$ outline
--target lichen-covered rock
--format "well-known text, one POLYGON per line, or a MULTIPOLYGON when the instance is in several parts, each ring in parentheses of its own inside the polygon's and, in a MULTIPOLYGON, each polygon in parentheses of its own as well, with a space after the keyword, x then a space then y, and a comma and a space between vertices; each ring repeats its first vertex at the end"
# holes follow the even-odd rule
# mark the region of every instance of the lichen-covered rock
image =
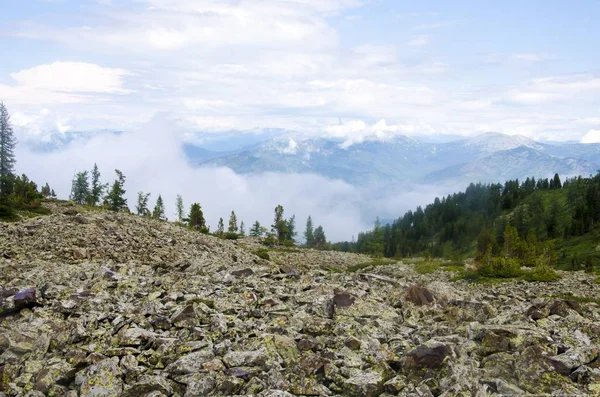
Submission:
POLYGON ((372 371, 370 372, 364 372, 358 373, 345 380, 343 386, 346 393, 351 396, 361 396, 370 397, 377 396, 384 391, 383 390, 385 381, 381 373, 372 371))
POLYGON ((118 358, 107 359, 93 365, 86 370, 81 383, 80 392, 80 396, 93 397, 113 397, 121 396, 123 392, 123 382, 121 377, 122 372, 118 365, 118 358))
POLYGON ((492 285, 452 281, 450 272, 418 274, 410 264, 396 262, 352 273, 345 268, 371 260, 367 257, 343 252, 268 248, 271 261, 256 257, 255 251, 263 246, 254 238, 227 241, 164 222, 126 214, 48 203, 53 215, 0 226, 0 271, 0 397, 29 396, 201 396, 246 395, 281 397, 293 395, 380 396, 562 395, 600 395, 600 306, 579 298, 563 299, 569 292, 600 300, 600 287, 588 273, 563 271, 561 280, 551 283, 515 281, 492 285))

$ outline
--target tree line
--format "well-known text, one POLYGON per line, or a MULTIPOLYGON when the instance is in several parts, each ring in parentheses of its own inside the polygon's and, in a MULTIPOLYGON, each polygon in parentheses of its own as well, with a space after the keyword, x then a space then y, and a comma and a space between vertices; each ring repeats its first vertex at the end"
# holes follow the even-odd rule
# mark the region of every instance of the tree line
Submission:
POLYGON ((335 243, 333 249, 390 257, 406 257, 421 255, 448 257, 469 254, 476 251, 481 258, 491 243, 491 255, 498 255, 507 244, 512 245, 508 237, 518 235, 520 247, 516 254, 521 260, 525 260, 527 250, 521 242, 525 241, 543 251, 547 248, 540 243, 562 240, 584 235, 595 229, 600 219, 600 172, 595 176, 566 179, 563 184, 558 173, 552 178, 536 179, 532 177, 521 182, 517 179, 508 181, 503 184, 470 184, 465 191, 436 199, 424 208, 420 206, 414 210, 410 210, 390 224, 383 225, 377 220, 372 230, 359 233, 357 241, 335 243))
MULTIPOLYGON (((79 171, 73 177, 70 199, 79 204, 93 206, 99 205, 114 211, 129 211, 124 187, 125 181, 125 176, 119 169, 115 170, 117 177, 111 187, 107 184, 103 184, 100 180, 101 175, 95 163, 91 171, 79 171)), ((263 239, 264 243, 268 245, 295 245, 297 236, 295 215, 285 219, 283 206, 279 205, 274 208, 274 220, 269 229, 256 220, 248 231, 249 236, 263 239)), ((187 213, 185 212, 182 195, 178 194, 176 198, 176 223, 204 233, 210 233, 210 227, 206 222, 201 205, 196 202, 192 203, 187 213)), ((163 198, 159 193, 154 208, 150 209, 149 202, 152 193, 138 191, 135 207, 135 213, 140 216, 161 220, 167 220, 163 198)), ((241 236, 246 236, 246 226, 242 220, 238 225, 237 215, 232 209, 226 229, 224 218, 219 218, 216 229, 212 234, 219 237, 230 239, 236 239, 241 236)), ((319 225, 314 229, 310 215, 307 220, 304 236, 306 242, 305 246, 310 248, 325 249, 329 248, 323 227, 319 225)))

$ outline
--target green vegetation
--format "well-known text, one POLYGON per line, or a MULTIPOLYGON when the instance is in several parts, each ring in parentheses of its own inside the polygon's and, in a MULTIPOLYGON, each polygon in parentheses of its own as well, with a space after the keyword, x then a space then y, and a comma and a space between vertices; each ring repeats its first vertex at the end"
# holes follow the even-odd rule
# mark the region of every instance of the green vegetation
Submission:
POLYGON ((554 295, 549 297, 552 298, 561 299, 575 301, 581 303, 595 303, 599 305, 600 305, 600 299, 597 299, 593 298, 574 295, 570 293, 566 293, 568 294, 554 295))
POLYGON ((14 154, 14 150, 16 146, 16 141, 10 120, 10 116, 7 109, 4 104, 0 102, 0 221, 12 222, 25 218, 48 214, 49 210, 41 206, 41 202, 45 199, 52 199, 56 197, 53 190, 47 183, 39 191, 37 185, 24 174, 20 176, 15 175, 15 169, 16 159, 14 154))
MULTIPOLYGON (((592 272, 600 263, 600 173, 592 177, 567 179, 563 184, 558 174, 549 179, 528 178, 524 181, 514 180, 502 184, 472 184, 463 192, 436 199, 425 208, 417 207, 416 211, 409 211, 391 224, 383 225, 377 219, 373 230, 360 234, 355 242, 345 242, 334 244, 333 249, 393 258, 420 256, 430 256, 448 258, 475 257, 477 262, 477 278, 519 278, 547 281, 556 279, 558 275, 552 269, 574 270, 583 269, 592 272), (525 274, 520 266, 536 269, 525 274)), ((432 265, 420 265, 420 271, 430 272, 432 265)))
POLYGON ((352 273, 370 267, 389 265, 396 262, 395 260, 379 258, 377 258, 370 261, 348 266, 346 270, 352 273))
POLYGON ((422 261, 424 262, 419 262, 414 265, 414 269, 420 274, 428 274, 433 273, 440 268, 440 262, 432 261, 422 261))
POLYGON ((270 260, 270 256, 267 249, 263 248, 259 248, 254 251, 254 254, 260 258, 267 260, 270 260))

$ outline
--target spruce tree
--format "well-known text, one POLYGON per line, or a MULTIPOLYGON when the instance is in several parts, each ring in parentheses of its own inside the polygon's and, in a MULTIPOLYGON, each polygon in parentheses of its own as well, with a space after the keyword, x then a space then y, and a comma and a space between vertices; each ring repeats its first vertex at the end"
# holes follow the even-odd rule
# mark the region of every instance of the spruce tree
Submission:
POLYGON ((139 191, 137 195, 137 203, 135 208, 136 210, 137 215, 142 216, 149 216, 150 212, 148 208, 148 203, 151 193, 144 193, 143 191, 139 191))
POLYGON ((14 135, 10 120, 10 116, 4 104, 0 101, 0 202, 6 202, 11 192, 14 179, 14 168, 16 161, 14 153, 14 149, 16 145, 16 139, 14 135))
POLYGON ((245 225, 243 221, 241 221, 240 226, 240 236, 244 237, 246 233, 245 230, 245 225))
POLYGON ((218 224, 216 234, 220 236, 221 235, 224 233, 224 223, 223 218, 220 218, 218 224))
POLYGON ((71 200, 79 204, 85 204, 87 201, 89 196, 89 192, 88 171, 77 172, 73 180, 72 185, 70 200, 71 200))
POLYGON ((315 248, 320 249, 325 249, 327 245, 327 241, 323 227, 319 225, 314 231, 314 238, 313 243, 315 248))
POLYGON ((177 221, 181 223, 184 221, 184 206, 182 197, 179 193, 176 198, 176 209, 177 221))
POLYGON ((292 215, 286 222, 286 229, 287 227, 286 236, 286 241, 291 241, 289 242, 295 243, 295 238, 297 234, 296 230, 295 219, 295 215, 292 215))
POLYGON ((152 216, 154 219, 161 220, 165 220, 165 212, 163 200, 160 194, 159 193, 155 206, 153 210, 152 216))
POLYGON ((190 212, 188 222, 190 228, 204 232, 206 229, 205 221, 201 207, 199 203, 193 203, 190 208, 190 212))
POLYGON ((235 212, 234 213, 233 209, 230 215, 228 226, 228 233, 237 233, 238 230, 237 219, 235 212))
POLYGON ((249 235, 252 237, 261 237, 262 233, 261 230, 261 226, 258 220, 256 220, 252 226, 249 232, 249 235))
POLYGON ((119 211, 127 209, 127 200, 124 196, 126 192, 124 189, 125 177, 123 173, 120 170, 116 169, 115 172, 117 175, 117 179, 114 181, 112 186, 105 199, 107 204, 108 208, 114 211, 119 211))
POLYGON ((277 239, 280 244, 284 242, 287 234, 287 222, 283 216, 284 212, 284 208, 279 204, 274 210, 275 214, 274 218, 274 222, 272 226, 272 232, 276 235, 277 239))
POLYGON ((100 181, 101 174, 100 173, 96 163, 94 163, 94 166, 91 172, 91 185, 89 191, 88 204, 92 206, 98 205, 102 196, 103 192, 107 189, 108 185, 103 185, 100 181))
POLYGON ((314 243, 314 233, 312 219, 310 215, 307 219, 304 235, 306 242, 306 247, 310 248, 313 247, 314 243))

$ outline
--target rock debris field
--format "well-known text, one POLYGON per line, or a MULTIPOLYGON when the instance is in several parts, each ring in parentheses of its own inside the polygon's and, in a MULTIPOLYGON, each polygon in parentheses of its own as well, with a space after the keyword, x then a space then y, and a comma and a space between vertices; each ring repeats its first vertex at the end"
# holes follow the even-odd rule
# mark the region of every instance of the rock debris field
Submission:
POLYGON ((594 277, 580 272, 563 273, 563 279, 553 283, 508 282, 501 284, 476 284, 451 280, 452 274, 441 270, 420 276, 411 265, 400 262, 349 272, 342 269, 370 260, 366 256, 308 250, 273 250, 269 261, 255 256, 256 242, 249 239, 228 241, 190 231, 173 224, 117 213, 85 210, 73 205, 48 203, 53 215, 0 225, 0 396, 274 396, 516 396, 521 395, 600 396, 600 306, 600 286, 594 283, 594 277), (568 298, 568 294, 589 298, 590 302, 568 298))

